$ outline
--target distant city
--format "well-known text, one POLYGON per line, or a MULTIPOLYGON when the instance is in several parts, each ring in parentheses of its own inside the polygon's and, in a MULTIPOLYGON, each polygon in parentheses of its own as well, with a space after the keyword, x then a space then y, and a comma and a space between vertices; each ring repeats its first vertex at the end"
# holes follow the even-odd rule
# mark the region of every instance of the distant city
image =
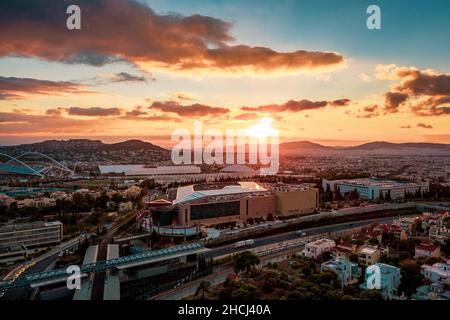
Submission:
POLYGON ((327 154, 317 154, 317 149, 329 149, 305 142, 281 144, 280 172, 275 176, 260 175, 258 165, 171 165, 169 151, 151 143, 135 140, 112 144, 91 140, 52 141, 1 148, 5 160, 0 166, 0 263, 4 278, 0 283, 2 299, 65 300, 206 299, 300 299, 365 300, 382 299, 445 300, 450 298, 449 283, 450 164, 444 154, 448 145, 393 145, 385 143, 369 144, 349 149, 334 149, 327 154), (88 277, 82 277, 80 290, 67 288, 67 268, 77 264, 88 277), (368 266, 379 267, 381 286, 376 289, 367 288, 368 266), (430 154, 412 153, 424 147, 430 154))

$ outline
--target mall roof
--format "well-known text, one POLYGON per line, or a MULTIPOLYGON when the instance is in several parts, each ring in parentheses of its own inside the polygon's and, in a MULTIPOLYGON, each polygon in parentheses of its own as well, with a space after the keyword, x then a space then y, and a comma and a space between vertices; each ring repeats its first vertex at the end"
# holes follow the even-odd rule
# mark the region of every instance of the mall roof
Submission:
POLYGON ((194 185, 185 186, 177 188, 177 196, 173 203, 173 204, 177 204, 191 201, 211 196, 224 196, 228 195, 248 193, 253 192, 263 192, 268 190, 258 184, 253 182, 239 182, 238 181, 239 185, 229 185, 219 189, 194 191, 194 185))

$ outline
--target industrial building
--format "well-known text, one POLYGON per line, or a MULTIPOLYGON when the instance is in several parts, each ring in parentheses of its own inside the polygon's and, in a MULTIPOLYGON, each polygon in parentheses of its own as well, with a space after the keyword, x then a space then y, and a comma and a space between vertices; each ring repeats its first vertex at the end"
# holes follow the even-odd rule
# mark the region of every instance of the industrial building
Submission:
POLYGON ((283 217, 304 215, 314 213, 318 205, 318 190, 308 186, 280 184, 260 184, 253 182, 239 182, 235 184, 222 185, 214 184, 182 186, 177 189, 176 198, 171 201, 165 200, 159 200, 149 203, 148 209, 139 216, 139 221, 142 227, 147 230, 154 230, 161 234, 176 236, 186 236, 198 234, 200 227, 222 224, 246 222, 250 220, 279 216, 283 217))
POLYGON ((412 195, 419 193, 421 194, 429 191, 429 183, 401 182, 369 178, 362 178, 364 179, 324 180, 323 179, 322 186, 325 191, 329 187, 331 191, 335 191, 339 190, 342 195, 356 190, 362 199, 375 200, 380 199, 380 197, 389 198, 393 200, 400 199, 404 199, 408 193, 412 195))

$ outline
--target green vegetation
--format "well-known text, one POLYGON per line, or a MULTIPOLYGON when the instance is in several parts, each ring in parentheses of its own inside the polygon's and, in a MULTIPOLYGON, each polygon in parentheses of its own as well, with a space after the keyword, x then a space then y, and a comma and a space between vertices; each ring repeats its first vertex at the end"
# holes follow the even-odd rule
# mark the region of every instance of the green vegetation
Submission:
POLYGON ((304 257, 293 257, 286 261, 270 264, 263 268, 259 269, 254 268, 256 261, 255 256, 248 251, 235 256, 235 263, 236 269, 245 270, 245 272, 226 280, 224 284, 210 289, 207 298, 211 299, 252 300, 261 299, 280 300, 378 300, 383 299, 377 290, 364 291, 360 290, 358 285, 347 286, 342 293, 340 281, 339 282, 336 274, 330 271, 320 272, 320 266, 312 259, 304 257))
POLYGON ((244 251, 234 257, 234 268, 235 272, 243 271, 250 272, 254 267, 260 263, 259 257, 249 251, 244 251))

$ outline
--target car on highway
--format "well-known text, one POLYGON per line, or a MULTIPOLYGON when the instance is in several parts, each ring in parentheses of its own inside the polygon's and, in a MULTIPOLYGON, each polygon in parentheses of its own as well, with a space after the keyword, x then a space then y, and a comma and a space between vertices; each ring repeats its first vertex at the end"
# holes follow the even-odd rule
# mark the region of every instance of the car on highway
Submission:
POLYGON ((306 236, 306 232, 305 232, 301 230, 298 230, 294 233, 297 235, 301 236, 302 237, 306 236))

